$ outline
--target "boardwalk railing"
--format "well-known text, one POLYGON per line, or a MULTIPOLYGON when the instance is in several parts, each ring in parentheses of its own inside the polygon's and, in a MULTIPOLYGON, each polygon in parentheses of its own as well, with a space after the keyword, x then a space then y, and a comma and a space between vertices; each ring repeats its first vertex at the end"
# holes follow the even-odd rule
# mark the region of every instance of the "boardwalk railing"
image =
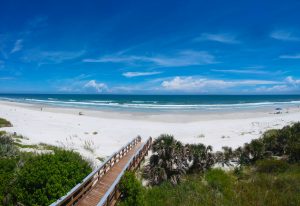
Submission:
POLYGON ((105 194, 100 201, 97 206, 108 206, 115 205, 116 202, 119 198, 121 194, 120 195, 119 188, 119 184, 122 177, 126 171, 130 170, 134 170, 138 167, 140 163, 147 154, 152 144, 152 138, 150 137, 140 148, 132 157, 127 163, 123 170, 120 173, 116 179, 105 194))
POLYGON ((141 137, 137 137, 127 144, 126 146, 122 147, 119 151, 115 153, 96 169, 87 176, 82 182, 78 184, 73 188, 64 196, 59 199, 55 202, 50 205, 53 206, 66 206, 75 205, 81 197, 85 195, 106 173, 125 155, 134 147, 140 142, 141 142, 141 137))

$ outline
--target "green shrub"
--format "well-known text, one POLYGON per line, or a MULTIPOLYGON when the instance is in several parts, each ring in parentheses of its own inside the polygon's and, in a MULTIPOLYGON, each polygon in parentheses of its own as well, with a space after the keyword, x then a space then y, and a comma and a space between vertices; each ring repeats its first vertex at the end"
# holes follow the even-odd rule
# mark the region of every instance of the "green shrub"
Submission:
POLYGON ((6 202, 7 196, 9 193, 11 189, 9 189, 13 186, 14 182, 15 170, 17 166, 18 160, 17 158, 0 158, 0 202, 1 200, 0 205, 2 205, 2 203, 6 202))
POLYGON ((287 156, 290 163, 295 163, 300 162, 300 121, 290 126, 286 126, 281 129, 274 129, 266 131, 261 138, 253 140, 249 143, 244 144, 244 146, 239 148, 234 151, 234 153, 238 159, 240 164, 245 165, 254 164, 258 160, 268 158, 271 156, 287 156))
POLYGON ((67 192, 91 172, 91 169, 87 162, 83 160, 79 154, 71 151, 56 149, 54 154, 49 154, 35 155, 29 158, 17 175, 17 179, 13 194, 15 199, 20 203, 27 205, 48 205, 67 193, 67 192))
POLYGON ((281 160, 269 159, 265 159, 267 160, 263 160, 257 161, 256 166, 256 171, 263 173, 275 173, 282 172, 286 171, 289 167, 289 164, 286 162, 281 160))
POLYGON ((137 179, 134 173, 132 172, 126 172, 123 177, 120 183, 119 188, 122 195, 121 197, 122 201, 120 205, 127 206, 141 206, 145 205, 144 200, 143 190, 143 186, 141 184, 137 179))

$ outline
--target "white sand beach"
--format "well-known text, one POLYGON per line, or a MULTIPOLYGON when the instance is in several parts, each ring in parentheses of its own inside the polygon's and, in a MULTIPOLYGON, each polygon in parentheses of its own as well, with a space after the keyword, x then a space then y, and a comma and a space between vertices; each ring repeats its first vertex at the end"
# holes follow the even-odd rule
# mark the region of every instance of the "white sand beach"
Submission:
POLYGON ((224 146, 229 146, 235 148, 244 144, 252 139, 257 138, 265 131, 272 128, 280 128, 284 126, 300 120, 300 107, 288 108, 284 108, 281 114, 274 114, 274 110, 261 110, 248 112, 240 112, 216 114, 160 114, 138 113, 128 113, 108 112, 78 109, 63 108, 11 102, 0 101, 0 116, 12 122, 13 127, 2 129, 8 132, 15 132, 28 138, 23 140, 23 144, 32 144, 45 143, 69 148, 77 151, 87 158, 94 160, 98 157, 105 157, 109 156, 133 138, 139 135, 143 138, 156 137, 164 133, 173 134, 175 138, 185 143, 201 143, 213 146, 214 150, 219 150, 224 146), (78 115, 80 111, 84 115, 78 115))

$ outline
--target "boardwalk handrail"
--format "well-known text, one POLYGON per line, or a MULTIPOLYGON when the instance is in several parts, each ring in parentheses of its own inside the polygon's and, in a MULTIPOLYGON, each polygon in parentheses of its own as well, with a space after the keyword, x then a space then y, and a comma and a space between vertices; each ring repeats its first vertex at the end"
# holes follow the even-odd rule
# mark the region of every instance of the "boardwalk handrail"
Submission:
POLYGON ((110 170, 112 166, 116 163, 125 155, 137 144, 142 141, 140 136, 138 136, 131 141, 125 146, 123 147, 108 158, 97 168, 91 172, 88 176, 84 178, 82 182, 79 183, 74 187, 64 196, 60 198, 55 202, 50 205, 51 206, 65 206, 73 205, 88 191, 92 188, 100 178, 110 170))
POLYGON ((139 164, 140 162, 140 160, 142 160, 150 148, 152 144, 152 139, 150 136, 148 139, 140 148, 131 158, 127 163, 123 169, 110 187, 101 199, 97 206, 106 206, 111 205, 111 201, 114 199, 118 199, 120 197, 115 197, 115 195, 119 195, 121 194, 116 194, 118 190, 118 186, 122 177, 126 171, 136 167, 135 163, 139 164), (139 159, 138 160, 138 161, 135 160, 139 159))

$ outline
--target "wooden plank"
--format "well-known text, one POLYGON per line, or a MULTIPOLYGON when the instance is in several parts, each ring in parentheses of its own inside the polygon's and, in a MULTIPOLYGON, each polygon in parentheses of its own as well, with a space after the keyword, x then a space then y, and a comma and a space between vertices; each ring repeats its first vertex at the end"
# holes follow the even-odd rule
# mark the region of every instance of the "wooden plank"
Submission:
POLYGON ((97 205, 103 196, 115 180, 131 158, 141 146, 141 142, 139 142, 121 158, 118 162, 113 165, 109 171, 105 174, 100 179, 91 190, 87 192, 87 194, 80 199, 76 205, 83 206, 90 206, 97 205))

